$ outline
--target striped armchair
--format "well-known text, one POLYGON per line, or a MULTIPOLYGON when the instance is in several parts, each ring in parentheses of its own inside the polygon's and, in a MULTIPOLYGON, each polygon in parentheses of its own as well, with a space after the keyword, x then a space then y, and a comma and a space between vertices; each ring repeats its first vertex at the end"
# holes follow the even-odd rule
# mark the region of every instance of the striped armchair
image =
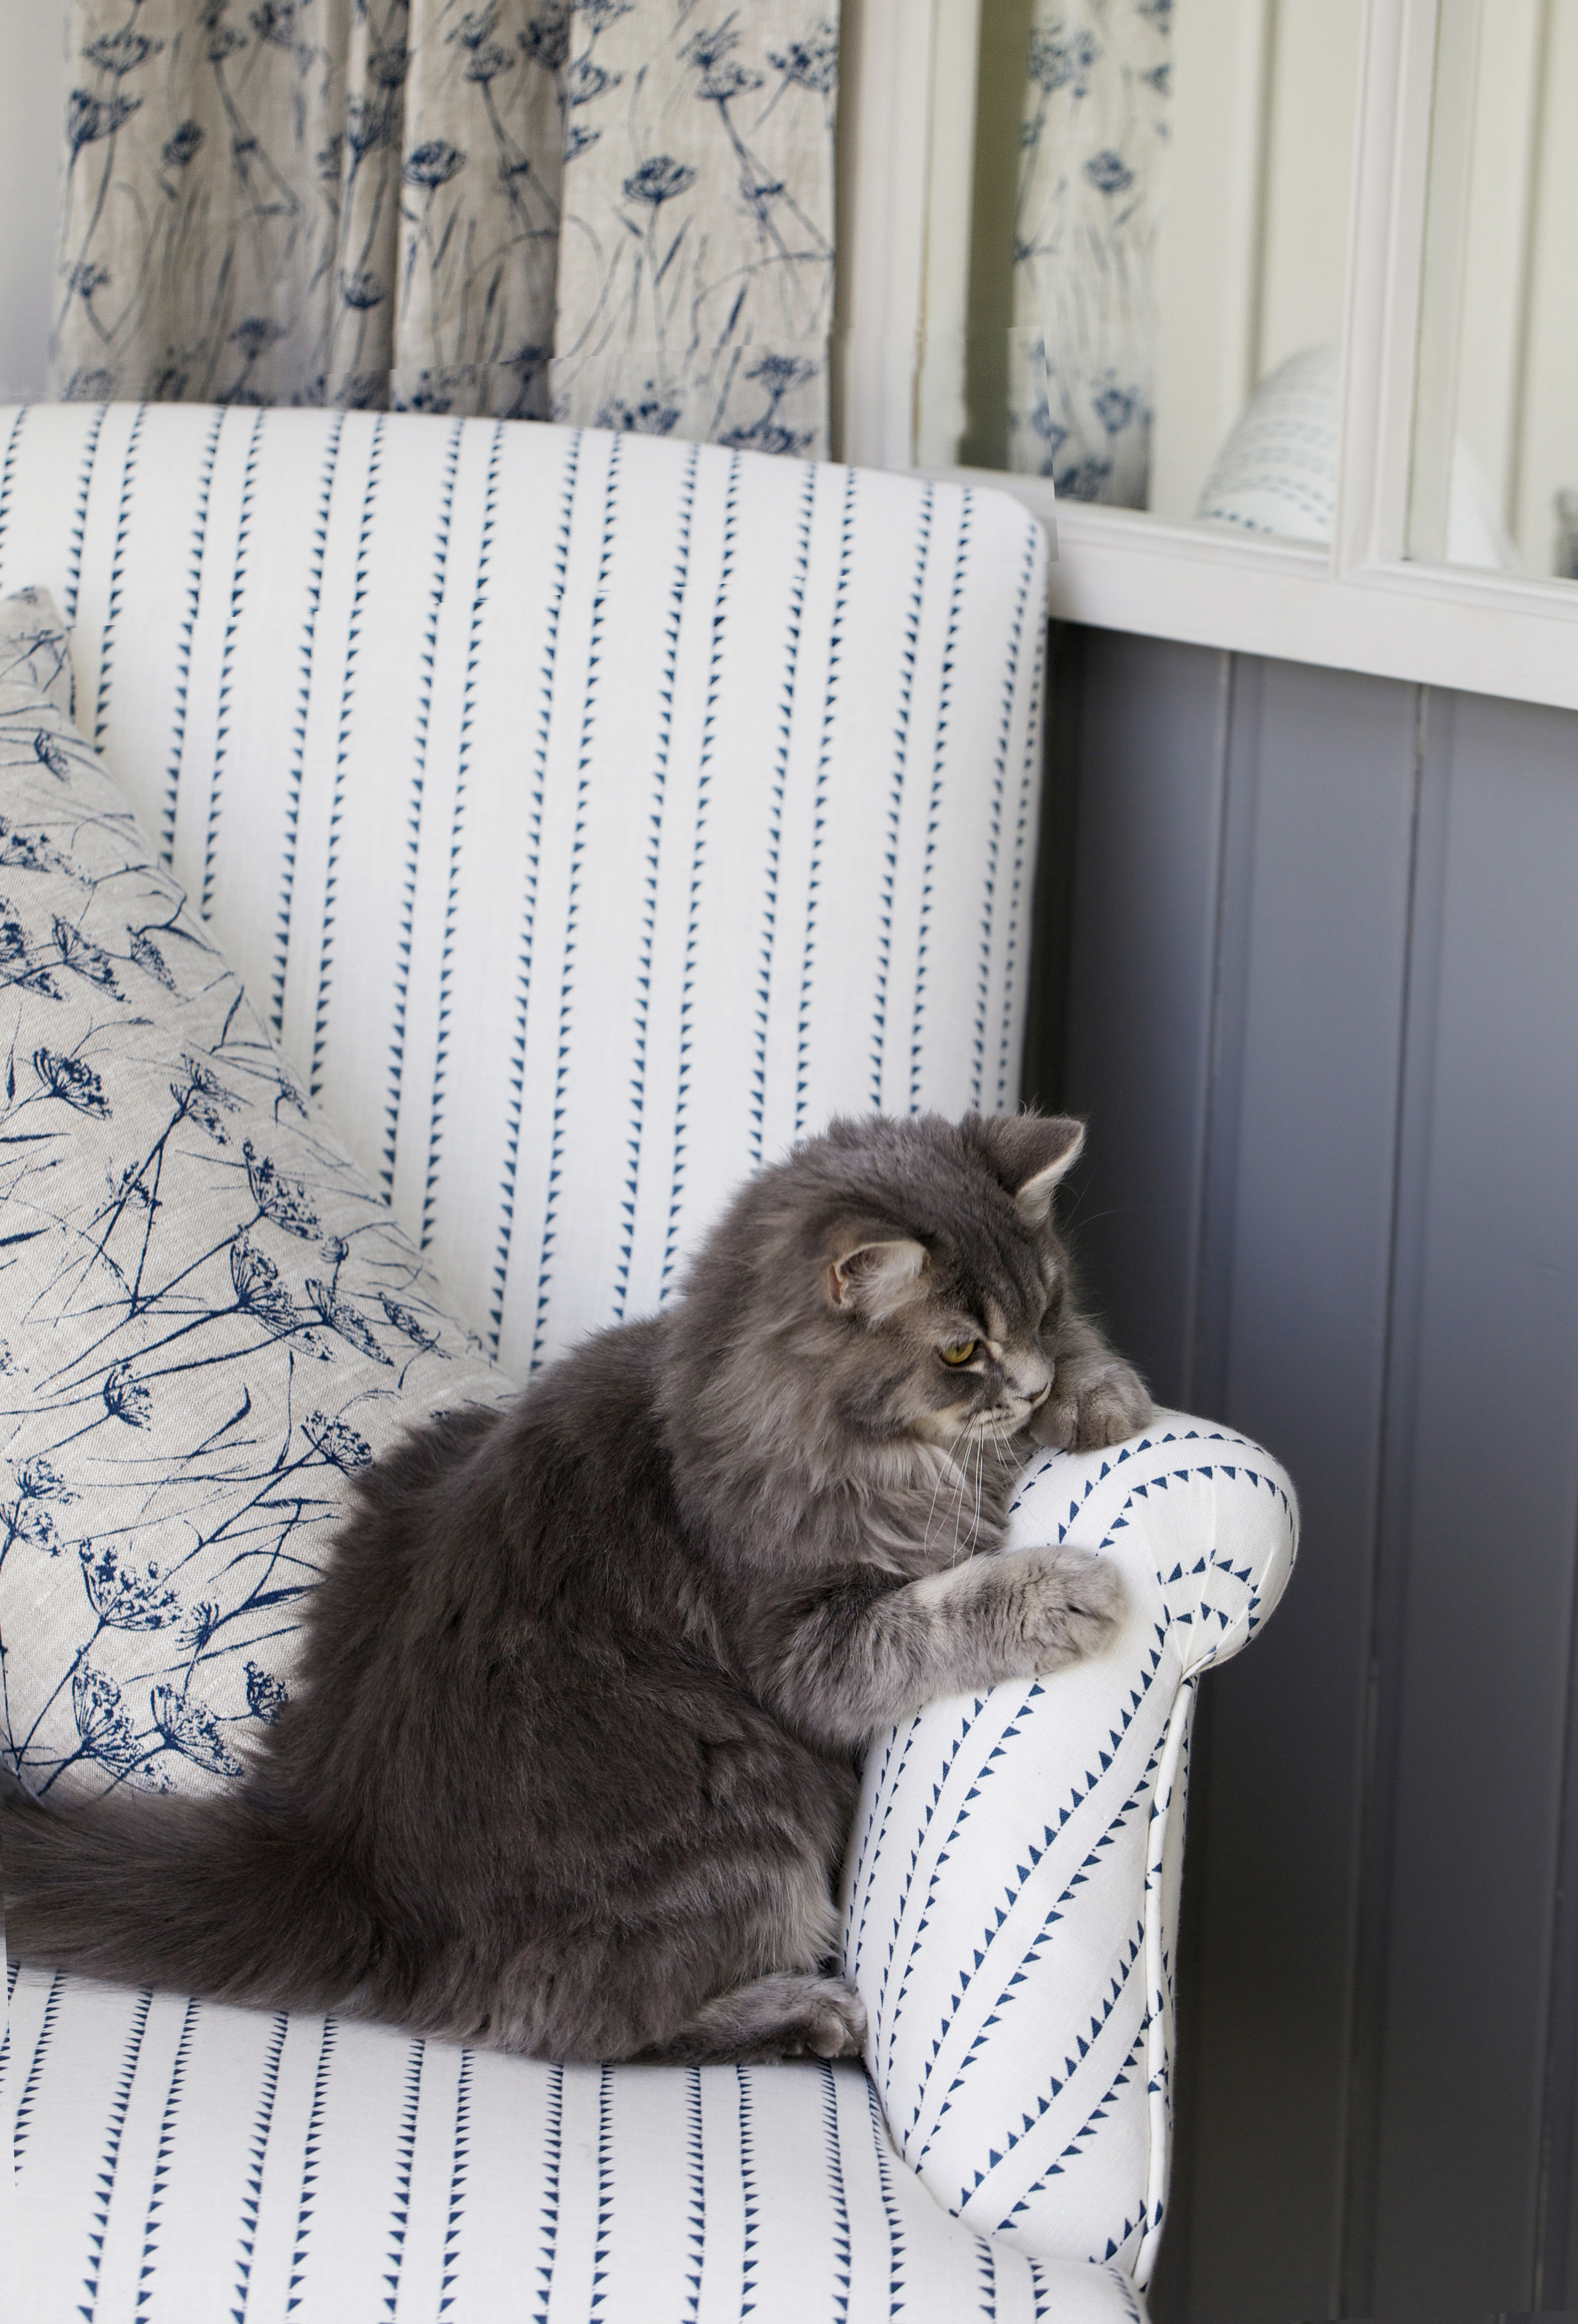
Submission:
MULTIPOLYGON (((0 410, 0 592, 47 587, 71 624, 77 716, 281 1048, 281 1073, 324 1104, 363 1193, 430 1260, 473 1357, 518 1379, 594 1326, 653 1309, 736 1180, 836 1110, 1001 1107, 1016 1102, 1040 761, 1045 543, 1015 503, 994 493, 655 440, 511 423, 287 410, 41 406, 0 410)), ((1164 1414, 1144 1436, 1097 1456, 1049 1455, 1021 1480, 1014 1538, 1098 1547, 1124 1566, 1132 1613, 1109 1653, 1044 1681, 935 1704, 872 1746, 845 1873, 845 1960, 871 2023, 860 2066, 558 2068, 353 2024, 133 1994, 10 1965, 5 2068, 23 2298, 29 2322, 390 2318, 638 2324, 656 2319, 1139 2319, 1168 2184, 1172 1960, 1189 1727, 1198 1673, 1245 1643, 1284 1585, 1297 1527, 1289 1483, 1267 1454, 1208 1424, 1164 1414)), ((227 1780, 170 1713, 158 1738, 178 1785, 227 1780)), ((34 1600, 5 1599, 9 1648, 34 1600)))

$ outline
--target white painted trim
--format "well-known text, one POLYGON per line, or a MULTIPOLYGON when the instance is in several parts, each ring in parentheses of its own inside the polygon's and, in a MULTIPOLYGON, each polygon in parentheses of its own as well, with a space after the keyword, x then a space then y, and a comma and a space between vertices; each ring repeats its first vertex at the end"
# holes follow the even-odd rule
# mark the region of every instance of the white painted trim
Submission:
POLYGON ((913 458, 916 383, 925 286, 927 182, 933 32, 933 9, 914 0, 847 0, 841 14, 839 99, 837 140, 836 284, 832 359, 834 456, 861 466, 906 469, 913 458))
POLYGON ((1414 415, 1414 392, 1429 152, 1430 110, 1439 0, 1367 0, 1351 224, 1334 561, 1338 576, 1402 562, 1405 546, 1414 415))
MULTIPOLYGON (((1366 0, 1351 231, 1337 510, 1332 551, 1117 510, 1054 503, 1047 480, 994 471, 934 470, 1007 493, 1041 516, 1054 544, 1050 604, 1056 619, 1578 710, 1578 586, 1404 559, 1438 0, 1366 0)), ((901 152, 862 144, 847 148, 859 184, 844 195, 858 232, 860 281, 882 285, 876 309, 914 337, 922 310, 925 105, 921 100, 901 152)), ((845 340, 849 423, 843 456, 870 459, 880 434, 890 467, 911 465, 914 438, 901 426, 890 331, 879 350, 869 329, 845 340)), ((844 0, 843 23, 861 22, 859 106, 876 73, 895 105, 901 64, 909 87, 922 48, 930 69, 930 10, 906 10, 905 0, 844 0)))

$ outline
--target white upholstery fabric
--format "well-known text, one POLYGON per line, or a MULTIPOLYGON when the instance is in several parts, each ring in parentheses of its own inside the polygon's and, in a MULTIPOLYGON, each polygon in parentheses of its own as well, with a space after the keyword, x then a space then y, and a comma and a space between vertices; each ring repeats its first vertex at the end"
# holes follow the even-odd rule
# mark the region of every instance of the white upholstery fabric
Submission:
POLYGON ((515 424, 307 411, 39 406, 0 412, 0 591, 46 586, 74 625, 79 715, 291 1058, 429 1257, 463 1315, 518 1372, 610 1319, 651 1309, 739 1177, 839 1108, 995 1105, 1016 1101, 1039 749, 1044 536, 1005 496, 676 443, 515 424))
POLYGON ((858 2067, 567 2069, 408 2040, 391 2031, 141 1996, 14 1967, 5 2119, 14 2127, 20 2234, 14 2273, 17 2324, 216 2324, 230 2316, 261 2324, 370 2324, 379 2317, 424 2324, 858 2324, 900 2314, 908 2323, 1140 2324, 1143 2308, 1120 2270, 1037 2261, 951 2220, 892 2152, 868 2084, 858 2067))
MULTIPOLYGON (((0 412, 0 589, 45 584, 77 619, 78 719, 99 741, 292 1056, 445 1277, 460 1308, 519 1370, 608 1317, 651 1308, 737 1177, 837 1107, 1012 1104, 1023 991, 1039 714, 1041 537, 1002 496, 656 443, 489 423, 171 409, 0 412)), ((1134 1619, 1097 1664, 926 1712, 872 1751, 848 1871, 849 1962, 872 2008, 871 2076, 910 2171, 885 2145, 854 2070, 557 2070, 304 2018, 277 2020, 20 1974, 9 2040, 33 2317, 207 2324, 218 2314, 525 2318, 641 2324, 653 2316, 1138 2318, 1165 2187, 1171 1923, 1193 1670, 1245 1638, 1287 1576, 1292 1505, 1275 1464, 1204 1424, 1172 1422, 1107 1456, 1044 1462, 1023 1491, 1019 1538, 1086 1540, 1124 1561, 1134 1619)))
POLYGON ((1147 2282, 1158 2250, 1170 2157, 1174 1932, 1181 1861, 1188 1745, 1198 1673, 1243 1646, 1284 1587, 1293 1561, 1297 1516, 1286 1474, 1258 1448, 1227 1431, 1165 1413, 1144 1435, 1104 1453, 1050 1456, 1025 1472, 1014 1506, 1010 1544, 1023 1547, 1069 1541, 1112 1558, 1127 1582, 1129 1618, 1105 1655, 1033 1683, 932 1704, 871 1749, 846 1873, 845 1965, 863 1992, 870 2021, 867 2061, 898 2148, 939 2200, 975 2227, 1047 2257, 1112 2260, 1147 2282))

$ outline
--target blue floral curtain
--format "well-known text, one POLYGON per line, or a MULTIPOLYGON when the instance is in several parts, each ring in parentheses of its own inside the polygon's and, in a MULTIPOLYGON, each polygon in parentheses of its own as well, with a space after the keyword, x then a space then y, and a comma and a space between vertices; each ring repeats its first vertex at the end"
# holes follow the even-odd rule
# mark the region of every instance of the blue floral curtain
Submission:
POLYGON ((813 455, 826 452, 828 337, 832 297, 836 9, 768 0, 70 0, 71 78, 53 388, 59 396, 372 406, 570 420, 813 455))
POLYGON ((1170 125, 1172 0, 1035 0, 1029 51, 1013 268, 1014 299, 1009 362, 1009 466, 1050 476, 1064 497, 1140 507, 1147 501, 1156 327, 1153 265, 1170 125))

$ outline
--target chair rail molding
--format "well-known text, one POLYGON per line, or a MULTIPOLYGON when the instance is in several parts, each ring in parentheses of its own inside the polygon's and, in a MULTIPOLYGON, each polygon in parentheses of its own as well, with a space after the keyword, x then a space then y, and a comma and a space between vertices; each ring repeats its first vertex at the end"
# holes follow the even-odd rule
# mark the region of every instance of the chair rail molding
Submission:
MULTIPOLYGON (((1336 521, 1330 549, 1163 521, 1138 512, 1055 502, 1050 481, 1005 472, 923 468, 1007 492, 1038 513, 1052 539, 1051 613, 1074 623, 1578 709, 1578 585, 1409 561, 1403 554, 1410 480, 1432 99, 1440 0, 1365 0, 1346 290, 1336 521)), ((900 0, 844 0, 846 60, 841 106, 839 236, 845 287, 838 371, 837 452, 852 460, 893 466, 915 465, 914 383, 925 339, 926 211, 931 109, 927 98, 940 22, 967 0, 907 6, 900 0)))

